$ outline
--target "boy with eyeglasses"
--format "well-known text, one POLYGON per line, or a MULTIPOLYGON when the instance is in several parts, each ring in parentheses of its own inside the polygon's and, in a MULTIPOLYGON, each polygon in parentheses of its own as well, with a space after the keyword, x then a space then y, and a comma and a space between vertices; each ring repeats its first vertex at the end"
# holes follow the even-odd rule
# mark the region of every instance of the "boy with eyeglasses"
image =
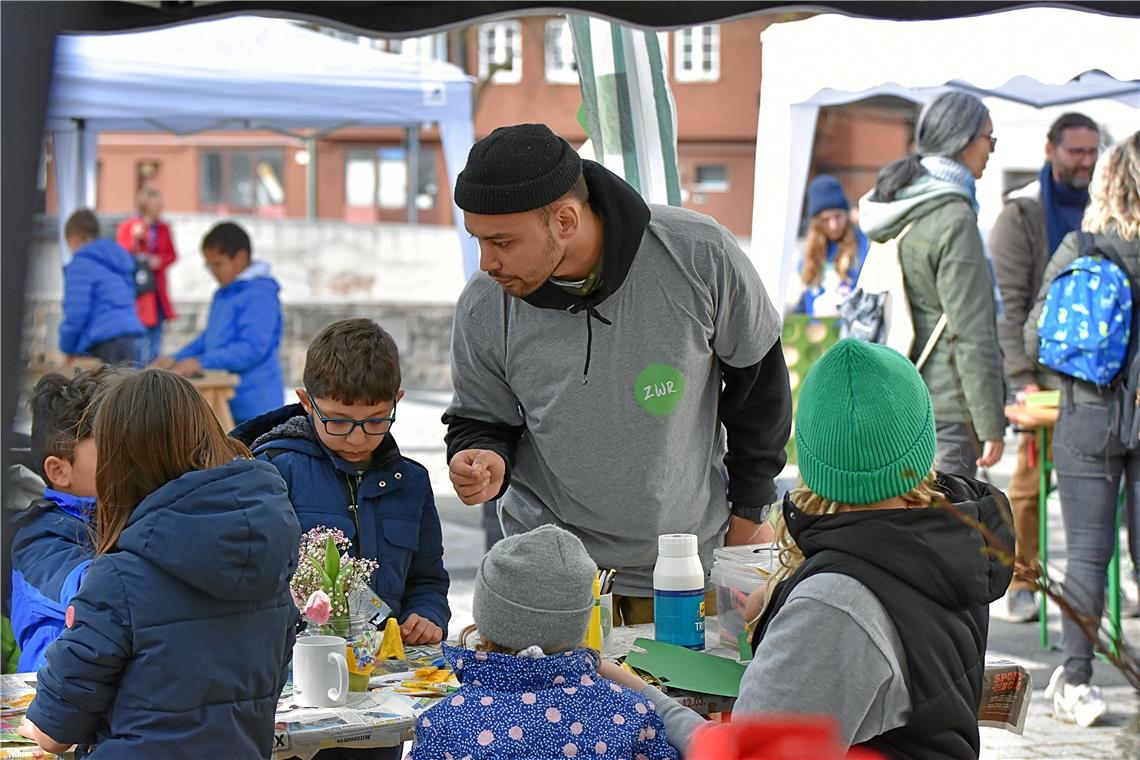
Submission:
POLYGON ((449 579, 443 563, 442 531, 427 471, 422 465, 402 455, 390 431, 396 419, 396 406, 403 396, 397 347, 392 337, 371 319, 352 319, 333 323, 322 330, 309 346, 303 376, 304 386, 296 389, 300 403, 269 412, 238 427, 231 435, 248 444, 256 457, 274 464, 286 482, 302 531, 321 525, 341 530, 351 541, 353 555, 378 560, 379 568, 370 580, 373 591, 391 607, 399 622, 404 641, 411 644, 434 644, 445 638, 450 614, 447 599, 449 579))

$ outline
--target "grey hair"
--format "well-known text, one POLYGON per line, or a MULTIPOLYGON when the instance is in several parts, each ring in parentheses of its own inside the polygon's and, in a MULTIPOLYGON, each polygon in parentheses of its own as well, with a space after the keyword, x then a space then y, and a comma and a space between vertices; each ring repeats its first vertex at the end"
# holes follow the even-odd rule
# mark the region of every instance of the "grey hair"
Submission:
POLYGON ((872 200, 890 202, 900 189, 910 184, 925 172, 919 162, 922 156, 943 156, 954 159, 974 140, 979 136, 989 112, 981 100, 972 94, 958 91, 951 91, 939 95, 922 109, 916 125, 916 154, 897 160, 879 172, 872 200))

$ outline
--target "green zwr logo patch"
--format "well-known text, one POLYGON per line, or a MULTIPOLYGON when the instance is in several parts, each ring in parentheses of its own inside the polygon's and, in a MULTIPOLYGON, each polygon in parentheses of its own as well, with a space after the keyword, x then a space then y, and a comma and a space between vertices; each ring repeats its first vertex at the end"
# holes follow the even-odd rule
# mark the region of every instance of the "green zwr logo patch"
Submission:
POLYGON ((684 388, 684 378, 678 370, 668 365, 655 363, 647 366, 635 379, 634 390, 636 401, 649 413, 656 416, 669 414, 675 409, 681 398, 684 388))

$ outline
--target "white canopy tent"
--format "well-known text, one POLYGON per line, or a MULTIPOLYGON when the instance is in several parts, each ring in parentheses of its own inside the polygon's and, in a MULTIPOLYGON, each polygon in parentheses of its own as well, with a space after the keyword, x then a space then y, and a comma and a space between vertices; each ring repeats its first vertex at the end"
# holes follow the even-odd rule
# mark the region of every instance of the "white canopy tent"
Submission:
POLYGON ((819 107, 847 103, 889 94, 922 103, 953 87, 1039 107, 1110 97, 1140 109, 1140 61, 1136 41, 1140 39, 1140 20, 1051 8, 1030 8, 968 18, 907 22, 856 19, 832 14, 771 26, 762 33, 763 61, 756 159, 751 257, 782 314, 793 257, 819 107))
MULTIPOLYGON (((144 32, 102 35, 63 35, 58 38, 46 126, 52 132, 61 221, 76 207, 94 204, 96 136, 99 131, 166 131, 182 135, 207 130, 248 129, 282 132, 309 140, 340 128, 367 125, 397 125, 407 128, 414 149, 420 124, 438 123, 448 176, 452 187, 473 143, 471 81, 460 67, 442 61, 414 59, 331 38, 279 18, 235 17, 144 32)), ((467 235, 461 235, 465 270, 470 273, 477 265, 477 251, 467 235)), ((462 216, 453 204, 453 218, 462 232, 462 216)), ((419 150, 409 150, 409 162, 414 161, 419 150)), ((310 175, 316 170, 311 156, 310 175)))

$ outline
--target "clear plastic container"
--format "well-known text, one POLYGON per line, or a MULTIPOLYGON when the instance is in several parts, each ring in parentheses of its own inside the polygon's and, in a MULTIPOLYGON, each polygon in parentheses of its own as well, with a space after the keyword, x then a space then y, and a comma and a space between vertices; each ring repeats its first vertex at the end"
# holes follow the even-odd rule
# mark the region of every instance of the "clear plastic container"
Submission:
POLYGON ((777 557, 769 544, 717 548, 714 553, 714 563, 710 575, 711 582, 716 589, 720 644, 737 650, 740 634, 744 632, 746 624, 744 611, 749 595, 761 587, 766 587, 769 578, 777 563, 777 557))

